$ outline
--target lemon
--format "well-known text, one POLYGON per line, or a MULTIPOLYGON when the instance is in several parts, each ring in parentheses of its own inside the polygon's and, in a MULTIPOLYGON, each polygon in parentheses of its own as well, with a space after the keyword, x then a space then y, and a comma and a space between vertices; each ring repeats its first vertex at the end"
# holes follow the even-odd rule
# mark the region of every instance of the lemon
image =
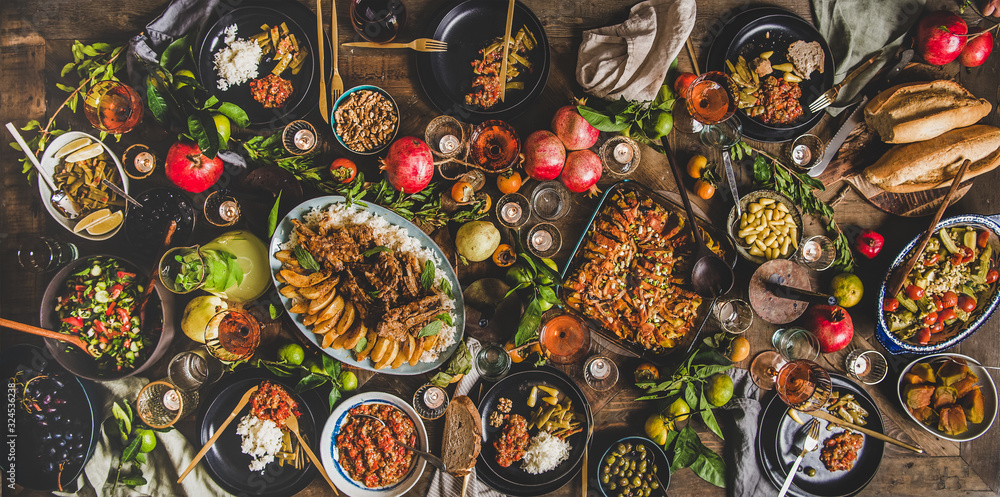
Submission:
POLYGON ((729 402, 733 394, 733 382, 731 377, 723 373, 718 373, 709 378, 706 384, 704 393, 707 400, 714 406, 722 406, 729 402))
POLYGON ((75 234, 85 230, 103 220, 111 215, 111 211, 107 208, 103 208, 89 214, 82 219, 74 226, 73 231, 75 234))
POLYGON ((224 115, 217 113, 213 113, 212 116, 219 136, 220 144, 227 143, 231 135, 231 127, 230 120, 224 115))
POLYGON ((843 273, 834 277, 831 283, 832 294, 837 300, 838 305, 845 308, 851 307, 859 303, 863 295, 863 284, 859 277, 850 273, 843 273))
POLYGON ((102 154, 104 150, 102 143, 92 143, 77 150, 65 157, 65 161, 70 163, 82 161, 96 157, 102 154))
POLYGON ((666 420, 663 416, 658 413, 654 413, 646 420, 644 427, 646 435, 655 443, 658 445, 664 445, 667 440, 668 433, 672 428, 672 423, 666 420))
POLYGON ((674 422, 681 422, 688 419, 691 409, 684 399, 678 398, 668 407, 667 411, 669 415, 674 422))
POLYGON ((58 160, 82 148, 91 144, 91 140, 89 138, 83 137, 71 141, 59 149, 53 157, 58 160))
POLYGON ((98 222, 86 228, 87 233, 93 236, 97 236, 106 234, 117 228, 123 222, 123 215, 122 211, 116 211, 98 222))

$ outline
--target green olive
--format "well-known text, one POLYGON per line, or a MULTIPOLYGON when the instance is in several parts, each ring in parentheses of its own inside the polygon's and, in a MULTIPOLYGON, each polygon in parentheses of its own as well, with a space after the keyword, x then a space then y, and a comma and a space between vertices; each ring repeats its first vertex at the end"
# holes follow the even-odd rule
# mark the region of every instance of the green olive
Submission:
POLYGON ((648 487, 644 489, 643 490, 643 497, 650 497, 651 494, 653 489, 648 487))
POLYGON ((601 482, 606 485, 610 482, 610 475, 608 474, 604 474, 601 478, 601 482))
POLYGON ((616 450, 619 454, 623 454, 629 451, 624 443, 619 443, 616 448, 616 450))
POLYGON ((601 470, 603 474, 607 474, 610 473, 611 469, 610 465, 605 464, 604 466, 603 464, 601 470))
POLYGON ((648 467, 647 462, 643 459, 638 466, 640 473, 644 473, 646 472, 648 467))
POLYGON ((636 469, 637 465, 635 460, 632 460, 629 465, 629 469, 634 471, 636 469))
POLYGON ((629 482, 628 478, 623 477, 619 479, 618 484, 621 487, 627 487, 629 483, 629 482))
POLYGON ((816 469, 811 467, 807 467, 805 470, 805 474, 810 477, 812 477, 816 475, 817 474, 817 470, 816 469))
POLYGON ((649 483, 649 488, 653 489, 654 490, 658 489, 660 486, 658 482, 654 480, 649 483))
POLYGON ((633 487, 639 488, 642 484, 642 479, 637 476, 632 479, 631 484, 632 488, 633 487))
POLYGON ((613 464, 616 462, 616 458, 614 454, 610 454, 605 458, 604 462, 609 465, 613 464))
POLYGON ((654 463, 652 466, 652 471, 653 473, 657 473, 658 471, 658 466, 654 463))
POLYGON ((638 445, 635 450, 641 453, 646 453, 647 449, 645 445, 638 445))
POLYGON ((626 449, 624 452, 629 452, 633 450, 633 445, 629 442, 625 443, 626 449))
POLYGON ((632 478, 634 474, 634 471, 630 470, 626 471, 624 476, 628 478, 632 478))

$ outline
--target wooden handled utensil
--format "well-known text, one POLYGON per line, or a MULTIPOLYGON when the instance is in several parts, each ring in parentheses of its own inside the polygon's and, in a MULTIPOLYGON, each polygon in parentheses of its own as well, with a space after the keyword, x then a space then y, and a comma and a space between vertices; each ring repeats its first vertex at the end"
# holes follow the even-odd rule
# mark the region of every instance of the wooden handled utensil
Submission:
POLYGON ((285 419, 285 423, 288 428, 294 435, 298 441, 300 446, 305 452, 310 461, 315 465, 324 479, 329 485, 332 488, 335 495, 340 495, 337 489, 326 472, 324 467, 317 457, 305 442, 300 435, 298 422, 296 417, 293 415, 285 419))
MULTIPOLYGON (((321 0, 316 0, 317 36, 318 42, 319 76, 319 107, 321 116, 325 122, 330 123, 329 112, 329 105, 327 99, 327 91, 325 65, 325 49, 323 41, 323 33, 321 0)), ((332 41, 336 45, 336 38, 332 41)))
POLYGON ((187 475, 197 464, 203 457, 237 415, 248 403, 253 394, 258 390, 259 386, 254 386, 247 391, 240 400, 232 412, 222 424, 216 430, 212 436, 208 441, 196 455, 178 478, 177 483, 181 483, 187 475))
POLYGON ((344 92, 344 81, 339 73, 338 62, 338 36, 337 17, 336 0, 333 0, 331 8, 331 20, 332 54, 333 74, 330 85, 330 99, 335 103, 344 92))
POLYGON ((889 281, 886 295, 890 297, 894 297, 899 293, 906 278, 913 268, 926 247, 937 225, 962 181, 971 163, 971 160, 965 160, 960 167, 955 177, 947 194, 938 208, 929 226, 922 234, 917 245, 906 262, 896 269, 889 281))
POLYGON ((508 5, 504 35, 503 40, 503 56, 501 70, 499 77, 500 79, 500 101, 503 102, 505 98, 506 77, 508 68, 509 45, 511 37, 512 21, 515 0, 509 0, 508 5))
POLYGON ((832 414, 825 412, 820 409, 803 413, 829 422, 838 424, 873 437, 880 440, 893 444, 918 453, 924 453, 924 450, 918 446, 911 445, 888 436, 879 432, 851 423, 847 422, 840 418, 832 414))
POLYGON ((93 357, 99 357, 100 355, 78 336, 69 335, 17 322, 2 318, 0 318, 0 326, 15 330, 61 341, 77 346, 93 357))

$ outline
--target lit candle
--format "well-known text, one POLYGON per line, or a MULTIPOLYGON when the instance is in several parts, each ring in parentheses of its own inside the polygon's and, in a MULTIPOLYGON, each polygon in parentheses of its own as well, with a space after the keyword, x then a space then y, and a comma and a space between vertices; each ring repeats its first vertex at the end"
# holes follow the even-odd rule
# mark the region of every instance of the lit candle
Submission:
POLYGON ((148 173, 154 168, 155 164, 155 158, 151 153, 147 152, 142 152, 136 156, 134 163, 136 170, 143 173, 148 173))
POLYGON ((809 240, 803 244, 802 251, 802 257, 805 261, 809 262, 813 262, 817 261, 820 257, 821 253, 821 248, 820 243, 815 240, 809 240))
POLYGON ((630 163, 634 155, 634 152, 632 148, 629 144, 622 142, 615 146, 613 150, 613 154, 614 160, 621 164, 625 164, 630 163))
POLYGON ((517 202, 511 201, 504 205, 501 209, 501 216, 503 220, 509 223, 514 223, 520 220, 523 211, 521 206, 517 202))
POLYGON ((532 247, 541 252, 543 252, 551 248, 553 243, 552 235, 548 231, 538 230, 532 236, 531 241, 532 247))
POLYGON ((427 388, 423 395, 423 400, 427 407, 431 409, 437 409, 443 405, 445 396, 444 392, 441 388, 434 386, 427 388))
POLYGON ((602 358, 599 358, 591 362, 589 370, 591 375, 595 378, 599 380, 608 377, 610 373, 610 368, 608 367, 607 360, 602 358))
POLYGON ((855 359, 855 361, 852 367, 853 371, 856 375, 861 376, 867 373, 870 368, 870 364, 868 360, 863 354, 855 359))
POLYGON ((799 144, 793 148, 792 153, 792 157, 793 161, 796 165, 801 166, 808 164, 811 160, 812 152, 809 147, 803 144, 799 144))
POLYGON ((238 203, 235 200, 227 199, 220 204, 219 211, 220 218, 227 222, 235 221, 239 216, 239 212, 240 212, 238 203))
POLYGON ((311 149, 315 144, 315 135, 310 129, 302 129, 295 133, 293 140, 296 147, 304 151, 311 149))
POLYGON ((172 389, 167 391, 164 395, 163 400, 163 406, 167 409, 171 411, 178 411, 181 407, 181 401, 180 397, 174 389, 172 389))
POLYGON ((460 144, 459 140, 456 136, 448 134, 442 137, 439 142, 439 149, 442 153, 447 154, 451 153, 457 150, 460 144))

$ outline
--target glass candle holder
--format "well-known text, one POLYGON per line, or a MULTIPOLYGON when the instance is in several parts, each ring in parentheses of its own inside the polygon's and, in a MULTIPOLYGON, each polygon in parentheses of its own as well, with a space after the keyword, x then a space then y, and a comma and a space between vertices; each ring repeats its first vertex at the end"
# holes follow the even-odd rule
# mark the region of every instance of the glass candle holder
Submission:
POLYGON ((836 259, 836 247, 833 241, 825 236, 821 235, 817 235, 808 238, 802 242, 799 249, 792 259, 816 271, 823 271, 831 267, 836 259))
POLYGON ((531 194, 532 211, 540 218, 547 221, 554 221, 559 219, 566 215, 570 209, 570 197, 568 189, 559 181, 547 181, 541 183, 535 187, 531 194))
POLYGON ((531 228, 528 232, 526 238, 526 243, 530 252, 536 256, 542 258, 547 258, 551 257, 557 253, 561 247, 561 234, 557 227, 550 223, 539 223, 531 228))
POLYGON ((433 118, 425 129, 424 139, 431 149, 433 153, 444 158, 451 158, 460 154, 467 146, 464 127, 461 122, 451 116, 444 115, 433 118))
POLYGON ((805 134, 794 139, 787 149, 787 156, 790 164, 800 172, 806 172, 822 160, 825 152, 825 144, 818 136, 810 134, 805 134))
POLYGON ((219 360, 225 362, 238 362, 246 360, 253 356, 260 342, 261 334, 260 324, 254 317, 247 312, 233 309, 229 309, 218 313, 211 318, 206 326, 205 337, 205 343, 208 351, 219 360))
POLYGON ((199 398, 197 391, 186 391, 179 388, 166 379, 151 382, 141 389, 136 401, 136 409, 139 416, 146 425, 156 429, 163 429, 171 426, 179 420, 192 413, 197 406, 199 398))
POLYGON ((318 144, 318 135, 315 127, 309 122, 302 120, 297 120, 288 124, 284 129, 282 133, 282 143, 285 149, 290 153, 294 155, 303 155, 308 153, 316 148, 318 144))
POLYGON ((133 179, 144 179, 151 175, 155 168, 157 159, 148 146, 143 144, 135 144, 126 149, 122 157, 122 166, 127 176, 133 179))
POLYGON ((519 193, 511 193, 503 196, 497 201, 496 208, 496 215, 499 222, 504 226, 513 229, 518 228, 526 224, 530 217, 531 209, 527 198, 519 193))
POLYGON ((415 392, 412 403, 413 406, 418 415, 427 420, 435 420, 443 416, 449 403, 449 399, 447 393, 444 389, 428 383, 422 386, 415 392))
POLYGON ((241 212, 241 207, 235 196, 234 196, 227 190, 216 190, 209 194, 205 201, 203 213, 207 221, 215 226, 222 227, 232 226, 239 220, 241 212))
POLYGON ((607 391, 615 385, 619 376, 618 366, 609 358, 602 356, 593 356, 587 360, 584 366, 584 376, 585 380, 590 387, 596 391, 607 391))
POLYGON ((618 178, 624 178, 630 175, 638 168, 641 156, 640 149, 637 143, 630 138, 623 136, 616 136, 603 143, 598 154, 601 160, 604 172, 607 172, 610 176, 618 178))
POLYGON ((858 348, 851 351, 845 359, 845 368, 849 376, 867 385, 874 385, 879 383, 887 376, 887 362, 884 356, 876 350, 865 350, 858 348))

